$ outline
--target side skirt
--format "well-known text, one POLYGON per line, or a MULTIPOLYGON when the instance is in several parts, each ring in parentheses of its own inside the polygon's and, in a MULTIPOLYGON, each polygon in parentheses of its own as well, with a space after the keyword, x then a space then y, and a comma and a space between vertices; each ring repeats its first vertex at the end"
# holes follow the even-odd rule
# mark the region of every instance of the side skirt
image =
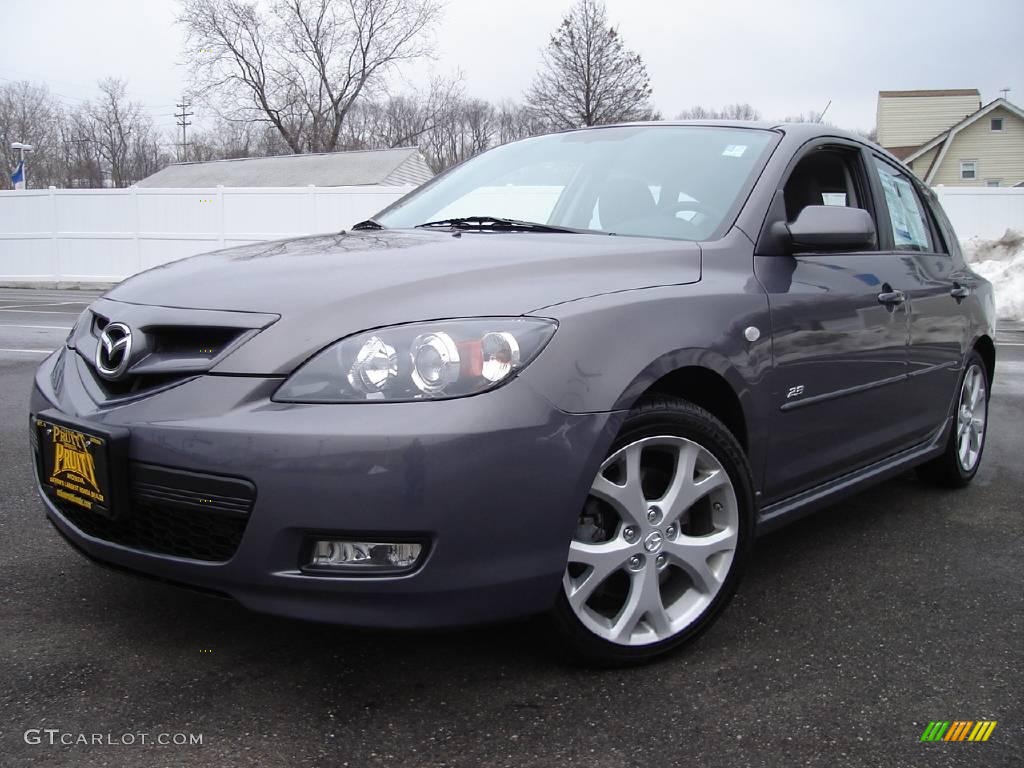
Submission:
POLYGON ((942 453, 944 449, 952 419, 948 417, 943 425, 929 438, 918 445, 852 472, 838 477, 762 508, 758 511, 757 534, 762 535, 824 507, 833 504, 866 488, 900 474, 942 453))

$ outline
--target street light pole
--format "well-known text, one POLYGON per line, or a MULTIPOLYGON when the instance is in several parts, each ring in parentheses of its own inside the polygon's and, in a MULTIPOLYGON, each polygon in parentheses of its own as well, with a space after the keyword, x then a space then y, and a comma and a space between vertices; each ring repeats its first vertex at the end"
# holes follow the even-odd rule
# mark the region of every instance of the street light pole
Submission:
POLYGON ((26 190, 28 187, 28 181, 27 168, 25 164, 25 152, 30 152, 34 150, 34 145, 22 143, 23 142, 12 142, 10 148, 19 152, 19 163, 22 170, 24 184, 26 190))

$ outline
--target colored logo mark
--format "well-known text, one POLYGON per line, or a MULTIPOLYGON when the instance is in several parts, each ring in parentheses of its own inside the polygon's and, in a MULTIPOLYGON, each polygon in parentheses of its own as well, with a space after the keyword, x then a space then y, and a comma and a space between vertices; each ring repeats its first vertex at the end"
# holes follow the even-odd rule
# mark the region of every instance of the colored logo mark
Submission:
POLYGON ((930 721, 921 736, 920 741, 924 742, 947 741, 962 741, 979 742, 988 740, 997 724, 997 721, 930 721))

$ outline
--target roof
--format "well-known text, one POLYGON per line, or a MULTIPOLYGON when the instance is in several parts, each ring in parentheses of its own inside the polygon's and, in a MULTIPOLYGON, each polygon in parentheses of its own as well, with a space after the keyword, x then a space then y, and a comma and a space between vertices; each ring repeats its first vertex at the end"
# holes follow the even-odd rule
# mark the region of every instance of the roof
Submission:
POLYGON ((558 133, 582 132, 632 126, 683 127, 687 126, 728 128, 769 131, 790 135, 805 140, 821 137, 834 137, 862 143, 886 154, 891 154, 890 150, 883 147, 859 134, 825 123, 790 122, 782 121, 712 120, 700 119, 698 120, 673 120, 641 121, 566 129, 558 133))
POLYGON ((977 89, 941 89, 939 90, 901 90, 879 91, 879 98, 922 97, 964 96, 980 96, 980 91, 977 89))
POLYGON ((698 119, 696 120, 663 120, 630 122, 565 129, 561 133, 589 131, 628 126, 640 126, 711 127, 758 130, 813 135, 824 135, 855 139, 859 141, 864 141, 863 137, 851 132, 826 123, 791 122, 775 120, 760 120, 698 119))
POLYGON ((1002 107, 1024 120, 1024 110, 1011 103, 1004 98, 998 98, 974 112, 921 146, 904 158, 904 162, 910 162, 923 155, 935 147, 942 145, 925 174, 921 179, 929 184, 936 171, 940 167, 953 140, 960 131, 997 108, 1002 107))
POLYGON ((265 187, 388 185, 386 186, 420 185, 434 176, 417 147, 392 149, 326 153, 317 153, 171 164, 137 183, 137 187, 160 188, 265 187))
POLYGON ((909 146, 901 146, 887 147, 888 151, 898 158, 903 159, 914 153, 918 148, 919 145, 911 145, 909 146))

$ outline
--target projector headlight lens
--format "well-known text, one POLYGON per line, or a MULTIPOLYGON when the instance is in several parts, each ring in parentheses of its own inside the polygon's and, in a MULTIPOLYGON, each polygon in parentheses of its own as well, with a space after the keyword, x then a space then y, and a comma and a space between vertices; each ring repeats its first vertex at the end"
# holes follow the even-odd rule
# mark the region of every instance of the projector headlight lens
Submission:
POLYGON ((476 394, 498 386, 512 378, 535 358, 551 338, 557 326, 554 320, 534 318, 485 318, 441 321, 394 326, 351 336, 318 353, 291 375, 272 398, 280 402, 326 403, 448 399, 476 394))
POLYGON ((413 341, 411 351, 412 361, 411 380, 421 392, 428 394, 443 392, 446 387, 458 380, 461 372, 461 359, 456 342, 446 332, 422 334, 413 341))

